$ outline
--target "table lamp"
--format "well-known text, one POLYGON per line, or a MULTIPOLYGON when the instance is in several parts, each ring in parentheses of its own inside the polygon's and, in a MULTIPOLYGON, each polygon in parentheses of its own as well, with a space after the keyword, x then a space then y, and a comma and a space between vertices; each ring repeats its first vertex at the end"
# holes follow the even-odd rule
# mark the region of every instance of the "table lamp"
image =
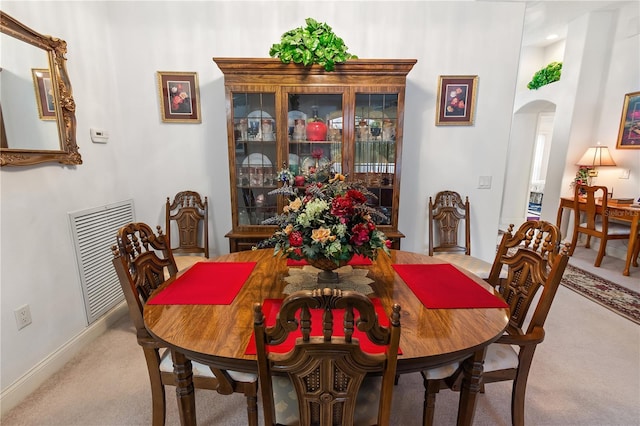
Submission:
POLYGON ((590 147, 587 150, 577 163, 577 165, 586 167, 589 169, 588 173, 590 177, 598 177, 598 172, 596 167, 601 166, 617 166, 610 154, 607 146, 601 146, 598 141, 598 145, 590 147))

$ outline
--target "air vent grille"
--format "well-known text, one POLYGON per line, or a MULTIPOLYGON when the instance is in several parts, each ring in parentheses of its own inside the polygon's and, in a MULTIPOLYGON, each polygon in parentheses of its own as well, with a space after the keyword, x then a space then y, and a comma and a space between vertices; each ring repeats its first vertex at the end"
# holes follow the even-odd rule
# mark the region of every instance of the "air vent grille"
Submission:
POLYGON ((69 215, 84 299, 87 321, 89 325, 125 298, 124 297, 116 274, 111 261, 113 257, 111 247, 115 244, 117 232, 122 226, 134 221, 134 212, 133 199, 68 214, 69 215))

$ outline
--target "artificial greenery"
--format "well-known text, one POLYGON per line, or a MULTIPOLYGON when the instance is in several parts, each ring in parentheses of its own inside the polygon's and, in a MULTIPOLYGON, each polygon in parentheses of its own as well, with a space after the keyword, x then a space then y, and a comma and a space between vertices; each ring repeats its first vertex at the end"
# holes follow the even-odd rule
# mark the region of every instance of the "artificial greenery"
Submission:
POLYGON ((551 62, 550 64, 536 72, 527 86, 531 90, 536 90, 543 86, 554 82, 560 80, 562 67, 562 62, 551 62))
POLYGON ((279 57, 283 63, 293 62, 307 66, 314 64, 318 64, 324 67, 325 71, 331 71, 335 69, 335 64, 344 62, 348 59, 358 57, 349 53, 343 40, 335 34, 330 26, 325 23, 320 23, 311 18, 306 18, 306 28, 300 27, 286 32, 282 35, 280 43, 274 44, 270 47, 269 55, 272 57, 279 57))

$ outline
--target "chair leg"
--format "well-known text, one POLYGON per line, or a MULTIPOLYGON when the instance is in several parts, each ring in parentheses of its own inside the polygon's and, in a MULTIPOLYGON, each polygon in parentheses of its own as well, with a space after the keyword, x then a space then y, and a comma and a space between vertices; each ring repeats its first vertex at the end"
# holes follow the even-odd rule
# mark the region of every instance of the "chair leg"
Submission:
POLYGON ((574 231, 572 238, 571 245, 569 252, 569 256, 572 256, 574 252, 576 247, 579 234, 577 231, 574 231))
POLYGON ((165 424, 166 411, 165 396, 164 386, 162 386, 162 391, 154 391, 152 388, 152 426, 164 426, 165 424))
POLYGON ((525 396, 527 377, 525 376, 518 380, 518 376, 514 379, 513 388, 511 408, 512 420, 512 426, 524 426, 525 423, 524 418, 524 410, 525 396))
POLYGON ((591 235, 588 235, 587 238, 585 246, 585 248, 590 248, 591 235))
POLYGON ((432 426, 434 423, 434 417, 436 396, 440 389, 440 380, 427 380, 423 374, 425 391, 423 410, 423 426, 432 426))
POLYGON ((607 239, 605 238, 601 238, 600 243, 600 245, 594 266, 596 267, 600 267, 602 261, 604 256, 606 255, 606 249, 607 239))
POLYGON ((640 235, 636 237, 636 239, 632 255, 632 264, 635 268, 639 266, 638 259, 639 261, 640 251, 640 235))
POLYGON ((257 396, 257 392, 252 395, 247 395, 246 400, 247 398, 247 404, 248 426, 258 426, 258 417, 257 396))
POLYGON ((145 348, 143 349, 149 371, 150 384, 152 399, 152 426, 164 426, 165 424, 166 413, 165 392, 165 387, 162 380, 159 368, 159 356, 157 349, 145 348))

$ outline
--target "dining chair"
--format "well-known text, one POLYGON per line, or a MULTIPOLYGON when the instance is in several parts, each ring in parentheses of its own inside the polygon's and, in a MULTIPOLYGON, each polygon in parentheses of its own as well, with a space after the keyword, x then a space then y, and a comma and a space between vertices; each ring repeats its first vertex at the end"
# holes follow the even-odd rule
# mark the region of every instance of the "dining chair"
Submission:
MULTIPOLYGON (((129 314, 136 330, 137 340, 144 353, 151 385, 152 403, 152 425, 157 426, 164 425, 166 416, 165 393, 165 386, 176 386, 171 352, 165 345, 154 338, 147 330, 144 323, 143 314, 144 305, 159 287, 164 284, 166 274, 174 277, 177 273, 177 268, 166 238, 158 225, 156 235, 148 224, 138 222, 129 224, 119 229, 112 251, 114 256, 112 261, 117 273, 129 310, 129 314)), ((192 366, 194 388, 214 390, 221 394, 243 393, 247 400, 248 424, 254 426, 258 425, 257 412, 257 375, 212 368, 191 360, 192 366)))
POLYGON ((204 196, 204 202, 199 193, 192 191, 181 191, 176 194, 172 202, 167 196, 165 211, 165 227, 166 237, 171 247, 178 269, 183 270, 197 262, 209 257, 208 226, 208 198, 204 196), (173 230, 177 231, 177 238, 173 237, 173 230))
POLYGON ((439 259, 463 268, 484 279, 488 279, 492 264, 484 260, 471 256, 470 205, 468 197, 463 201, 459 193, 448 190, 437 192, 435 199, 429 196, 429 256, 437 255, 439 259), (461 222, 465 225, 462 233, 465 243, 459 242, 461 222))
MULTIPOLYGON (((573 255, 580 234, 584 234, 587 236, 585 248, 590 248, 591 238, 595 237, 600 239, 599 247, 594 266, 599 268, 606 253, 606 248, 608 240, 620 239, 629 239, 631 230, 630 225, 617 222, 611 221, 608 212, 608 188, 604 186, 596 186, 580 185, 576 184, 574 190, 574 204, 573 208, 574 216, 574 226, 573 233, 569 255, 573 255)), ((633 256, 636 264, 636 256, 633 256)))
POLYGON ((380 325, 372 300, 360 293, 327 288, 294 292, 283 301, 274 325, 266 324, 261 303, 254 304, 254 326, 261 393, 265 425, 349 425, 374 424, 384 426, 389 425, 400 334, 400 305, 394 304, 388 327, 380 325), (276 348, 291 341, 286 338, 299 329, 299 336, 286 353, 280 353, 276 348), (378 353, 365 352, 360 345, 366 340, 375 346, 383 346, 378 353), (334 318, 340 318, 342 314, 344 322, 335 326, 341 333, 334 330, 334 318), (359 339, 353 336, 356 329, 363 333, 359 339), (312 335, 312 330, 321 330, 323 335, 312 335), (323 322, 314 326, 315 321, 323 322), (313 310, 318 314, 316 319, 313 310))
MULTIPOLYGON (((560 246, 561 238, 559 228, 546 221, 532 220, 526 222, 514 233, 512 224, 502 238, 488 280, 509 306, 510 312, 509 322, 505 332, 498 340, 487 347, 484 361, 482 377, 482 393, 485 384, 503 381, 513 381, 511 407, 512 424, 518 426, 524 425, 524 408, 526 385, 534 354, 538 344, 544 340, 545 333, 544 325, 568 261, 568 245, 560 246), (504 266, 508 271, 506 279, 499 277, 504 266)), ((423 412, 423 424, 432 425, 436 395, 440 389, 460 390, 464 366, 459 366, 454 374, 444 379, 430 377, 428 371, 422 373, 425 387, 425 398, 423 412)))

